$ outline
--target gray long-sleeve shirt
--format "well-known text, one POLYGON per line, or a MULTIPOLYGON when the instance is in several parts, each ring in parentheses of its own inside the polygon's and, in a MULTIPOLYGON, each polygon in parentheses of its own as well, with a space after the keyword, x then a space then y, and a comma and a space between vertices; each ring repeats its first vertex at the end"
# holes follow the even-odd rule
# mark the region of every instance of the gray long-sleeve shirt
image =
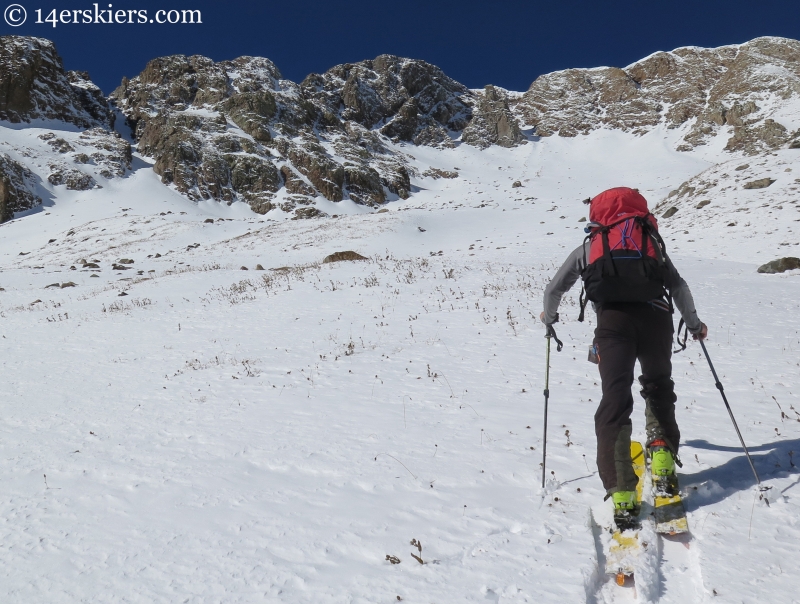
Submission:
MULTIPOLYGON (((590 241, 578 247, 570 255, 545 289, 544 302, 545 324, 552 324, 556 319, 556 313, 563 296, 577 281, 585 267, 585 259, 589 256, 590 241)), ((665 256, 667 270, 665 284, 672 296, 674 302, 690 331, 695 334, 700 331, 702 324, 697 315, 692 295, 686 282, 680 275, 669 258, 665 256)))

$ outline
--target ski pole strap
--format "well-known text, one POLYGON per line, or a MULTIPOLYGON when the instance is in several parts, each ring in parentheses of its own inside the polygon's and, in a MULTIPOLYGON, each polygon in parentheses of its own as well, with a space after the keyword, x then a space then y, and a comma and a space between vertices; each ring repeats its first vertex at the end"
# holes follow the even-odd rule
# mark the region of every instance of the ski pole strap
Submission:
POLYGON ((686 349, 687 345, 688 333, 688 327, 685 323, 684 319, 680 318, 679 325, 676 334, 676 342, 679 347, 672 352, 678 353, 686 349), (681 335, 680 333, 682 328, 684 329, 683 340, 681 340, 681 335))
POLYGON ((559 352, 563 349, 563 344, 561 340, 559 340, 553 327, 552 324, 546 325, 546 333, 545 337, 554 339, 557 345, 557 351, 559 352))

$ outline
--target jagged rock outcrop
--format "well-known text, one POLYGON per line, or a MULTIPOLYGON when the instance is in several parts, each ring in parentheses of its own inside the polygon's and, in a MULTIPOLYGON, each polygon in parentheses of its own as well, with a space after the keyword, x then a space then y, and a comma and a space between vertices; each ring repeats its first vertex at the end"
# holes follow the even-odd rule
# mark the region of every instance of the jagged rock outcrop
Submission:
POLYGON ((466 87, 445 75, 440 69, 423 61, 401 58, 391 55, 381 55, 373 60, 336 66, 323 74, 310 74, 301 85, 307 97, 321 103, 329 112, 340 120, 358 123, 369 130, 379 127, 381 133, 394 140, 426 145, 453 147, 450 133, 456 133, 464 129, 471 117, 472 95, 466 87))
POLYGON ((14 212, 24 211, 40 205, 42 200, 35 193, 34 175, 29 170, 12 159, 6 153, 0 153, 0 222, 5 222, 13 217, 14 212))
POLYGON ((247 57, 216 63, 204 57, 173 56, 155 59, 133 80, 125 79, 111 97, 125 114, 138 139, 140 152, 157 159, 154 168, 164 181, 193 199, 244 200, 256 211, 264 213, 278 207, 289 213, 297 205, 308 205, 317 194, 338 202, 346 197, 372 206, 386 201, 386 190, 410 189, 401 157, 391 153, 377 140, 369 140, 370 131, 347 126, 333 110, 308 96, 300 85, 282 79, 279 71, 268 59, 247 57))
POLYGON ((601 127, 609 127, 638 132, 643 128, 658 123, 658 110, 649 103, 640 101, 634 104, 638 93, 636 83, 624 70, 615 68, 573 69, 543 75, 536 79, 515 108, 524 122, 535 127, 536 134, 544 137, 556 134, 566 137, 573 137, 601 127))
POLYGON ((99 88, 91 82, 86 72, 65 72, 62 61, 51 41, 40 38, 16 36, 0 36, 0 119, 16 123, 38 118, 68 122, 82 128, 99 127, 112 127, 113 115, 99 88))
MULTIPOLYGON (((192 199, 244 200, 258 213, 278 207, 289 213, 296 205, 307 205, 318 195, 337 202, 347 199, 369 206, 381 205, 393 195, 404 198, 411 192, 411 170, 405 157, 384 144, 388 140, 449 147, 471 117, 473 94, 429 63, 384 54, 373 60, 337 66, 322 74, 311 74, 299 85, 284 79, 269 59, 246 57, 217 63, 205 57, 166 56, 150 61, 138 77, 123 80, 110 99, 123 111, 139 143, 140 152, 156 159, 154 169, 166 184, 171 184, 192 199)), ((514 139, 516 123, 499 125, 502 141, 509 126, 514 139)))
MULTIPOLYGON (((41 134, 38 138, 46 142, 53 150, 72 158, 74 163, 85 165, 96 165, 99 169, 100 175, 109 179, 122 176, 131 168, 132 154, 131 145, 116 132, 97 127, 89 129, 82 132, 70 142, 52 132, 41 134)), ((58 169, 63 172, 65 168, 62 166, 58 169)))
POLYGON ((94 188, 98 185, 91 176, 77 169, 72 169, 62 165, 54 164, 50 166, 51 173, 48 177, 48 181, 54 186, 65 185, 68 190, 77 190, 82 191, 94 188))
POLYGON ((625 68, 574 69, 547 74, 537 78, 513 108, 523 122, 534 127, 539 136, 574 136, 588 133, 599 128, 610 128, 642 134, 662 124, 669 128, 687 128, 680 150, 691 150, 721 133, 729 137, 726 150, 752 154, 791 145, 800 138, 800 132, 790 132, 792 125, 783 122, 786 118, 777 114, 783 102, 800 94, 800 41, 765 36, 740 45, 708 49, 690 47, 654 54, 625 68))
POLYGON ((394 196, 406 199, 410 193, 413 170, 404 154, 392 149, 388 141, 450 148, 472 118, 474 109, 481 120, 464 142, 483 147, 492 144, 517 145, 523 138, 505 97, 490 87, 480 98, 436 67, 422 61, 382 55, 373 60, 337 66, 322 74, 310 74, 300 85, 283 79, 276 66, 267 59, 248 57, 216 63, 205 57, 172 56, 152 60, 139 76, 123 82, 111 95, 112 102, 123 111, 139 142, 139 151, 156 159, 154 168, 164 181, 193 199, 246 200, 255 211, 265 212, 277 207, 289 213, 297 205, 309 205, 317 195, 338 203, 346 198, 363 205, 379 206, 394 196))
POLYGON ((474 110, 472 119, 462 132, 462 141, 482 149, 492 145, 507 147, 515 146, 525 141, 524 137, 516 120, 509 107, 507 92, 498 89, 491 85, 487 85, 474 110))

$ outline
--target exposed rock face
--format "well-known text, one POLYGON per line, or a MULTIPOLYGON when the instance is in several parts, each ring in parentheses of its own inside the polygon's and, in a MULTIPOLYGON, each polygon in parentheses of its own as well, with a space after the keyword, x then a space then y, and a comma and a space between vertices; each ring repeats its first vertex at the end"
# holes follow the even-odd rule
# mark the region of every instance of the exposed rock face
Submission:
POLYGON ((35 207, 41 204, 41 199, 32 191, 35 191, 34 176, 30 171, 13 160, 6 154, 0 152, 0 222, 4 222, 12 218, 14 213, 35 207))
MULTIPOLYGON (((51 148, 67 156, 71 156, 74 163, 79 164, 96 164, 100 169, 100 174, 106 178, 110 178, 122 176, 131 168, 132 152, 130 144, 120 137, 118 133, 100 128, 93 128, 82 132, 71 144, 51 131, 38 136, 40 139, 46 141, 51 148)), ((62 172, 64 167, 59 168, 62 172)), ((63 184, 60 182, 52 184, 63 184)))
POLYGON ((510 111, 506 93, 488 84, 479 100, 472 119, 462 133, 462 142, 483 148, 493 145, 508 147, 515 146, 525 141, 516 119, 510 111))
POLYGON ((277 68, 268 59, 247 57, 216 63, 204 57, 173 56, 155 59, 133 80, 125 80, 112 95, 113 101, 123 110, 139 141, 139 151, 156 159, 154 168, 165 184, 171 184, 192 199, 242 200, 248 202, 255 211, 265 213, 276 207, 275 196, 284 186, 286 194, 280 208, 289 213, 296 205, 308 204, 318 194, 336 202, 348 198, 370 205, 383 203, 386 199, 385 185, 390 191, 401 171, 403 160, 387 152, 378 141, 362 140, 370 131, 346 127, 337 114, 322 103, 309 97, 301 86, 283 79, 277 68))
MULTIPOLYGON (((91 153, 90 160, 101 168, 100 173, 105 178, 110 178, 122 176, 131 169, 132 151, 130 143, 122 138, 117 132, 106 130, 102 128, 92 128, 81 133, 76 144, 91 153)), ((78 164, 80 159, 76 155, 75 160, 78 164)))
POLYGON ((109 128, 113 128, 115 115, 110 109, 108 102, 99 87, 92 82, 88 73, 84 71, 67 71, 66 75, 72 89, 77 97, 81 107, 87 113, 94 119, 96 124, 104 126, 109 128))
POLYGON ((449 148, 471 120, 476 100, 481 122, 464 141, 478 146, 519 144, 523 136, 504 96, 489 87, 481 98, 428 63, 384 54, 373 60, 336 66, 323 74, 311 74, 299 85, 283 79, 275 65, 266 59, 249 57, 216 63, 204 57, 171 56, 152 60, 138 77, 124 80, 111 97, 133 127, 141 152, 156 159, 155 170, 166 182, 193 199, 244 200, 256 211, 265 212, 277 207, 289 213, 296 205, 308 205, 317 195, 338 203, 346 198, 363 205, 378 206, 394 196, 404 198, 410 194, 412 169, 404 155, 387 147, 388 141, 449 148))
POLYGON ((729 134, 727 150, 753 154, 790 145, 799 137, 791 132, 776 114, 783 101, 800 93, 800 41, 770 37, 755 39, 743 45, 706 49, 692 47, 656 53, 626 68, 573 69, 544 75, 535 80, 514 109, 524 122, 535 127, 538 136, 574 136, 605 127, 642 134, 661 124, 671 128, 685 127, 687 132, 678 150, 691 150, 721 132, 729 134))
POLYGON ((13 36, 0 36, 0 119, 16 123, 38 118, 66 121, 82 128, 100 126, 111 127, 112 115, 100 89, 91 82, 85 72, 65 72, 62 61, 51 41, 40 38, 13 36))
POLYGON ((53 165, 48 180, 52 185, 56 186, 65 184, 68 190, 86 190, 94 188, 97 185, 92 177, 79 170, 71 169, 61 166, 53 165))
POLYGON ((463 130, 471 116, 472 95, 466 87, 445 75, 440 69, 423 61, 405 59, 390 55, 382 55, 373 60, 336 66, 322 75, 314 74, 307 77, 301 85, 308 98, 318 101, 339 120, 355 122, 371 130, 381 125, 380 132, 395 140, 435 146, 453 146, 449 133, 463 130))
POLYGON ((637 86, 632 77, 622 69, 612 68, 572 69, 540 76, 523 96, 517 108, 524 121, 536 128, 536 135, 543 136, 558 135, 568 137, 584 134, 603 126, 636 131, 658 123, 658 112, 651 102, 637 100, 637 86))

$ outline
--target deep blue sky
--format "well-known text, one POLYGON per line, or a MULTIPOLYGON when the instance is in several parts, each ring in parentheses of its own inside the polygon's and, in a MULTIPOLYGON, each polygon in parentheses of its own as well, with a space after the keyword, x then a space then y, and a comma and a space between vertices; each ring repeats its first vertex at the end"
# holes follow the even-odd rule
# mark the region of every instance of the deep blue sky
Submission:
MULTIPOLYGON (((480 2, 468 0, 332 0, 230 1, 174 0, 164 3, 111 0, 114 10, 148 9, 148 20, 159 9, 201 9, 203 25, 65 24, 35 24, 37 7, 45 18, 51 9, 93 9, 93 3, 85 0, 5 0, 22 4, 29 13, 26 24, 14 28, 0 20, 0 33, 43 36, 55 41, 68 69, 86 70, 107 94, 117 85, 123 75, 136 76, 150 58, 170 54, 202 54, 219 61, 243 55, 266 56, 275 62, 287 78, 300 82, 309 72, 321 72, 338 63, 353 62, 385 53, 424 59, 441 67, 447 74, 474 89, 490 83, 521 92, 540 74, 569 67, 624 66, 653 52, 686 45, 713 46, 743 42, 763 34, 800 38, 800 6, 796 0, 690 0, 646 0, 609 2, 576 0, 527 1, 499 0, 480 2)), ((99 4, 107 10, 109 0, 99 4)))

